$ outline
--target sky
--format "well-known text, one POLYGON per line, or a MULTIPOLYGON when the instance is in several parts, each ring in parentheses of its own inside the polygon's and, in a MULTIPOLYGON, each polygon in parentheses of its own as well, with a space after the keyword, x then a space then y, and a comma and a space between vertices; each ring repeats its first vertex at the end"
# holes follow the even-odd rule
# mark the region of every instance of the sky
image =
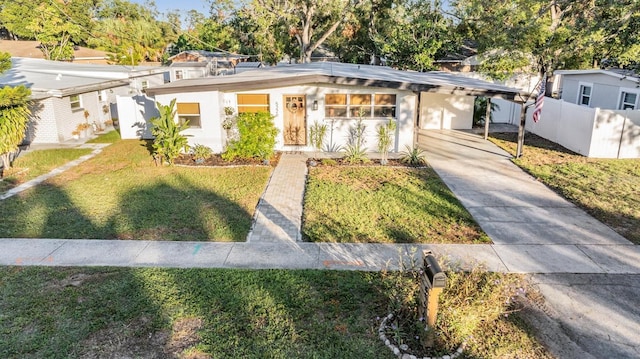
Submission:
MULTIPOLYGON (((154 0, 157 8, 159 12, 166 14, 170 10, 178 9, 184 14, 188 11, 193 9, 198 11, 204 14, 208 14, 209 10, 209 1, 205 0, 154 0)), ((134 3, 144 4, 146 0, 129 0, 134 3)))

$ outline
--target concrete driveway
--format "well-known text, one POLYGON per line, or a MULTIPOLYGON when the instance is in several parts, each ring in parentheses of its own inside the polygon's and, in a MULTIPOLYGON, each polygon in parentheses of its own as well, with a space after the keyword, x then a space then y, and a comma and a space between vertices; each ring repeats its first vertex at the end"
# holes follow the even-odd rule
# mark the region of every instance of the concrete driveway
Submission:
POLYGON ((639 358, 640 352, 640 249, 521 170, 510 161, 510 155, 479 136, 467 131, 422 131, 421 144, 427 154, 428 161, 495 244, 493 248, 510 272, 541 273, 547 274, 531 274, 530 278, 544 297, 544 303, 530 308, 533 325, 539 329, 548 347, 558 358, 639 358))

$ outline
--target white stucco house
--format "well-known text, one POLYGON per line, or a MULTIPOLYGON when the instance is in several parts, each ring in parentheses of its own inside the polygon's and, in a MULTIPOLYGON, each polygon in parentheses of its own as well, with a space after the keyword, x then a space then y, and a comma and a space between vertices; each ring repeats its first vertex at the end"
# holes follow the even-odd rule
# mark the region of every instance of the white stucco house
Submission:
POLYGON ((567 102, 587 107, 616 110, 636 110, 640 109, 640 76, 629 70, 617 69, 594 69, 590 70, 556 70, 554 74, 559 75, 558 94, 559 98, 567 102))
POLYGON ((396 70, 386 67, 326 62, 271 67, 229 76, 180 80, 147 89, 148 100, 146 104, 123 100, 118 103, 121 112, 138 114, 126 120, 121 115, 122 138, 149 137, 149 119, 158 113, 150 109, 155 101, 165 105, 177 99, 177 121, 188 119, 190 127, 185 132, 191 145, 202 144, 212 148, 215 152, 223 152, 227 139, 222 125, 227 107, 235 114, 253 111, 269 111, 274 117, 275 124, 279 131, 276 150, 312 150, 308 142, 308 128, 317 122, 329 126, 325 147, 343 146, 347 143, 349 132, 358 118, 362 118, 366 126, 367 145, 372 152, 376 147, 375 127, 391 119, 398 121, 393 151, 402 151, 407 146, 415 146, 421 129, 468 129, 472 128, 473 104, 475 96, 487 96, 517 102, 522 97, 519 90, 483 81, 441 72, 422 73, 396 70), (137 128, 126 133, 123 128, 137 128), (143 121, 145 128, 135 127, 143 121))
POLYGON ((27 58, 12 58, 12 69, 0 75, 0 86, 12 86, 25 85, 32 90, 32 115, 24 143, 30 144, 45 143, 60 143, 71 139, 79 124, 87 124, 93 127, 102 127, 107 122, 119 116, 114 109, 117 95, 132 97, 141 95, 148 87, 161 85, 165 82, 167 69, 159 67, 83 64, 27 58))

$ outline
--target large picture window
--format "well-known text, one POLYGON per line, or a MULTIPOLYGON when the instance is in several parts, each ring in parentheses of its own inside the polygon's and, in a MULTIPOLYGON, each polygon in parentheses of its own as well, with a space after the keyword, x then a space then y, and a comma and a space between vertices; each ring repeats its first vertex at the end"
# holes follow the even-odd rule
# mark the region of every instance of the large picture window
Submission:
POLYGON ((245 113, 268 112, 270 111, 269 104, 269 94, 237 94, 238 113, 245 113))
POLYGON ((199 103, 177 103, 177 114, 180 125, 188 121, 188 126, 197 128, 201 127, 201 123, 199 103))
POLYGON ((396 94, 327 94, 325 97, 325 117, 332 118, 386 118, 390 117, 395 118, 396 114, 396 94))

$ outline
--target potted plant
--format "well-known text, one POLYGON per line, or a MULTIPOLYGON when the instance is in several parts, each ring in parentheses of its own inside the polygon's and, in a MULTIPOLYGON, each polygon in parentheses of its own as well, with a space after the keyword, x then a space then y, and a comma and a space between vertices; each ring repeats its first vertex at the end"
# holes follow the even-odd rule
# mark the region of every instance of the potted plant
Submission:
POLYGON ((72 133, 72 137, 74 140, 78 140, 80 137, 80 131, 76 130, 73 130, 72 133))

